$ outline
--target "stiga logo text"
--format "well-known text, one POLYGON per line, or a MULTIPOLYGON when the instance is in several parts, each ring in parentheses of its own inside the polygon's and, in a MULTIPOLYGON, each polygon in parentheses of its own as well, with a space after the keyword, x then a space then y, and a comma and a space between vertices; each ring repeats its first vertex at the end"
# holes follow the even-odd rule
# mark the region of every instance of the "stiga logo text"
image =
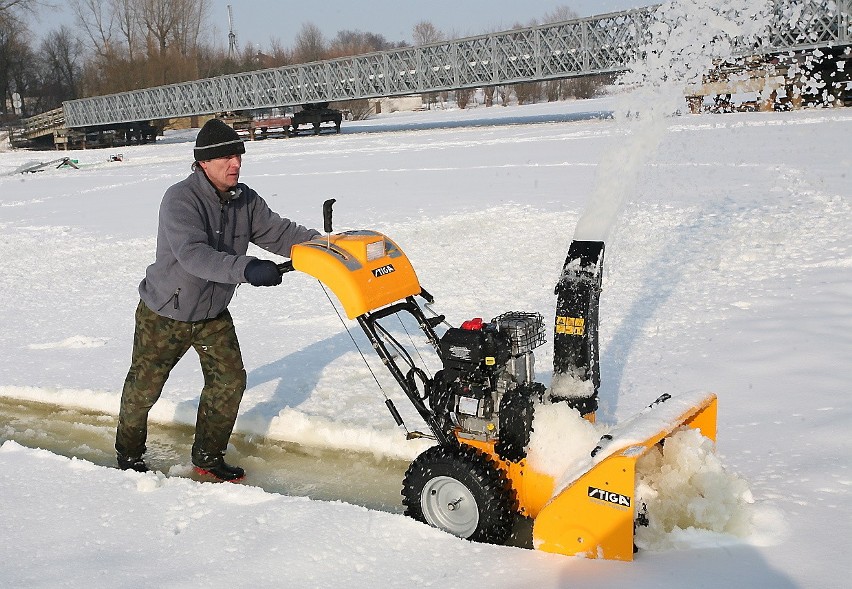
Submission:
POLYGON ((389 274, 395 272, 395 268, 391 264, 387 264, 387 265, 371 270, 375 277, 381 277, 389 274))
POLYGON ((630 507, 631 504, 630 497, 625 495, 604 490, 590 486, 588 489, 588 497, 609 503, 617 506, 630 507))

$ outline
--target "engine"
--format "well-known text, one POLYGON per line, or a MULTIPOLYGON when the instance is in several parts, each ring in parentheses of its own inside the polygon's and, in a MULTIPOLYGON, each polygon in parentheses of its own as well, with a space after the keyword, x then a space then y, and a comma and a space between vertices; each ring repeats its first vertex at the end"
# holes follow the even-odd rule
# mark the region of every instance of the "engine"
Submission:
POLYGON ((439 341, 439 351, 444 368, 435 375, 429 396, 430 406, 436 414, 443 417, 458 437, 484 441, 497 441, 496 450, 506 459, 517 460, 523 456, 531 428, 533 400, 542 396, 545 386, 535 382, 533 349, 544 343, 544 329, 542 317, 539 313, 507 312, 486 323, 481 318, 467 321, 459 328, 450 328, 439 341))

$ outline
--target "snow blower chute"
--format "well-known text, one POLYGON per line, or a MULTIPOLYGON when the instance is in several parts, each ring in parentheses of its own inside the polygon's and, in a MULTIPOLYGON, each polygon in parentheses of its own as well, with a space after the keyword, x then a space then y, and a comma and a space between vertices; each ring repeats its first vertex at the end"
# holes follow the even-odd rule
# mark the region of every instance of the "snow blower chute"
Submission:
MULTIPOLYGON (((418 456, 407 469, 402 490, 405 514, 463 538, 490 543, 506 542, 518 515, 533 519, 533 547, 561 554, 632 561, 634 525, 644 516, 635 502, 635 461, 682 425, 700 429, 705 436, 715 440, 716 400, 713 394, 672 397, 664 395, 645 410, 609 432, 593 450, 584 468, 557 479, 528 466, 526 452, 537 404, 563 402, 594 422, 599 382, 597 331, 604 244, 600 242, 573 242, 555 291, 558 296, 554 330, 554 379, 550 390, 535 380, 534 349, 545 341, 545 324, 539 313, 511 311, 485 321, 476 318, 444 330, 440 337, 436 329, 446 322, 444 315, 426 316, 415 296, 433 304, 434 298, 421 287, 409 259, 391 238, 369 229, 331 234, 331 200, 324 203, 325 236, 292 247, 291 260, 280 266, 282 271, 298 270, 314 277, 337 297, 347 317, 356 320, 383 362, 431 432, 408 432, 408 437, 430 437, 437 443, 418 456), (443 367, 430 377, 381 321, 402 312, 411 314, 437 355, 443 367)), ((398 425, 405 426, 390 397, 384 401, 398 425)))

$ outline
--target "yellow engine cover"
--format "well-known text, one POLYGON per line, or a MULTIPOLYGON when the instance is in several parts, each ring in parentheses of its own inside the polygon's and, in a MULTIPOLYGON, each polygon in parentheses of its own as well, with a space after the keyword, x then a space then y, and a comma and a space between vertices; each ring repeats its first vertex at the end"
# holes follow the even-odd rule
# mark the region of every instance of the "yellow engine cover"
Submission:
POLYGON ((321 237, 293 246, 291 256, 294 269, 313 276, 326 286, 338 297, 347 315, 351 319, 420 293, 421 288, 411 263, 394 241, 380 233, 368 230, 359 230, 321 237))

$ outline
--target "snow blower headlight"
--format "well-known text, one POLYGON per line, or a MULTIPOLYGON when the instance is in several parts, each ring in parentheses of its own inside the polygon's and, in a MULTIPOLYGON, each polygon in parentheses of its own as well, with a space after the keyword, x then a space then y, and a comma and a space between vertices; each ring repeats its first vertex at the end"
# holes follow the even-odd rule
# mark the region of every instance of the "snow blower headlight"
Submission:
POLYGON ((384 239, 380 241, 373 242, 366 245, 366 253, 367 261, 370 262, 381 258, 385 256, 385 244, 384 239))

